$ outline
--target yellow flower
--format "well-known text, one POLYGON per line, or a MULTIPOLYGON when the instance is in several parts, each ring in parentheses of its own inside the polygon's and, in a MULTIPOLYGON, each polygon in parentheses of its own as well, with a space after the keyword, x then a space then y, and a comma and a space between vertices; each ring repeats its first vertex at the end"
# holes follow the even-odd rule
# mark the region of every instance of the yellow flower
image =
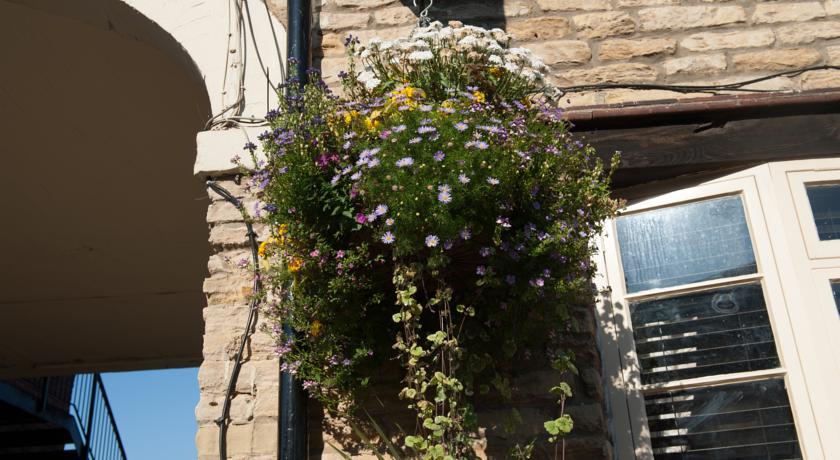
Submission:
POLYGON ((474 91, 473 94, 475 102, 480 103, 484 103, 486 99, 486 97, 484 93, 480 91, 474 91))
POLYGON ((380 124, 380 122, 370 117, 366 117, 368 118, 365 118, 365 124, 366 128, 370 131, 373 131, 377 129, 380 124))
POLYGON ((344 120, 346 124, 350 124, 353 120, 355 118, 359 116, 359 112, 355 110, 351 110, 350 112, 345 113, 344 118, 344 120))
POLYGON ((260 257, 265 258, 266 256, 269 243, 269 241, 265 241, 260 244, 258 249, 258 253, 260 257))
POLYGON ((498 67, 492 66, 494 67, 490 67, 488 72, 492 75, 494 76, 498 76, 502 74, 502 69, 498 67))
POLYGON ((288 231, 288 224, 281 224, 276 230, 276 234, 279 236, 284 236, 288 231))
POLYGON ((303 264, 303 260, 293 257, 288 261, 287 267, 288 271, 292 273, 294 273, 298 272, 301 268, 303 264))
POLYGON ((315 320, 311 323, 310 330, 310 334, 314 337, 318 337, 323 331, 323 325, 319 320, 315 320))

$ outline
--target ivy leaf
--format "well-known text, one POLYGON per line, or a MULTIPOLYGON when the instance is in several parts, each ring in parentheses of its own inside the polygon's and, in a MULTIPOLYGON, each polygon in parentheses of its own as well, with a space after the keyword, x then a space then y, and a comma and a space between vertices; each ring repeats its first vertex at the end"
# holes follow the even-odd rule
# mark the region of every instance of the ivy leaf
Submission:
POLYGON ((566 397, 572 397, 572 392, 571 388, 569 384, 565 382, 561 382, 558 386, 555 386, 550 389, 550 393, 557 395, 563 395, 566 397))

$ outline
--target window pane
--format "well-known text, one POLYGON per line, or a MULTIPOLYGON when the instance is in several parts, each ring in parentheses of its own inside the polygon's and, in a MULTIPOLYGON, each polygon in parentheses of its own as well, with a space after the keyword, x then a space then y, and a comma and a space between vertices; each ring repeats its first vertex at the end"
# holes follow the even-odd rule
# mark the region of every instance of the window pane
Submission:
POLYGON ((840 280, 836 280, 831 282, 831 284, 833 295, 838 312, 840 315, 840 280))
POLYGON ((635 292, 715 279, 755 273, 757 269, 751 241, 740 196, 730 196, 644 212, 618 218, 617 225, 621 257, 628 292, 635 292))
POLYGON ((645 401, 655 460, 706 460, 797 459, 801 458, 796 432, 784 383, 780 378, 760 381, 672 392, 646 396, 645 401))
POLYGON ((817 228, 820 240, 829 240, 840 239, 840 184, 831 184, 827 185, 813 185, 805 186, 817 228))
POLYGON ((665 298, 630 303, 630 308, 636 351, 641 371, 642 383, 647 384, 686 379, 705 376, 774 368, 780 365, 760 283, 756 283, 665 298))

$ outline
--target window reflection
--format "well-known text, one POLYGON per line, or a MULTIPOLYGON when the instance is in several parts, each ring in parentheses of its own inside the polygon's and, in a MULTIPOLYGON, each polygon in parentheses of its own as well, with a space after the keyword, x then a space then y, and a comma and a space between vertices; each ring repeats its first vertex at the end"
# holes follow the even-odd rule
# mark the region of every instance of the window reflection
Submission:
POLYGON ((681 380, 705 376, 774 368, 780 366, 773 335, 760 283, 749 284, 659 299, 631 303, 630 307, 636 351, 640 366, 643 384, 681 380))
POLYGON ((767 380, 686 390, 646 396, 645 402, 653 447, 655 460, 685 460, 800 459, 801 455, 787 393, 782 379, 767 380))
POLYGON ((820 240, 831 240, 840 239, 840 184, 822 184, 818 185, 811 185, 805 186, 820 240))
POLYGON ((617 226, 620 250, 627 288, 630 293, 691 283, 755 273, 757 268, 751 240, 740 196, 729 196, 628 215, 617 219, 617 226))
POLYGON ((839 315, 840 313, 840 280, 836 280, 831 282, 831 284, 833 295, 838 312, 839 315))

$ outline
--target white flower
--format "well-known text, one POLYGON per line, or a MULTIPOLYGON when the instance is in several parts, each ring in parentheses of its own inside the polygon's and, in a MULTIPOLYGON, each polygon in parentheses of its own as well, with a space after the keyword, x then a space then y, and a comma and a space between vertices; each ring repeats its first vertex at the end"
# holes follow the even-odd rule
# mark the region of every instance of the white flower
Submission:
POLYGON ((457 44, 460 46, 474 46, 478 44, 478 40, 475 36, 469 35, 460 39, 457 44))
POLYGON ((366 89, 371 90, 375 89, 381 82, 381 80, 375 77, 373 77, 364 82, 364 85, 366 89))
POLYGON ((492 64, 499 66, 505 65, 503 60, 500 56, 496 55, 493 55, 489 56, 488 61, 492 64))
POLYGON ((366 48, 361 52, 359 56, 364 59, 368 58, 371 54, 371 50, 366 48))
POLYGON ((409 54, 408 59, 411 61, 422 61, 432 59, 434 56, 432 52, 424 50, 422 51, 415 51, 409 54))
POLYGON ((503 67, 507 70, 512 73, 518 73, 520 69, 520 67, 514 63, 512 62, 506 62, 503 67))

